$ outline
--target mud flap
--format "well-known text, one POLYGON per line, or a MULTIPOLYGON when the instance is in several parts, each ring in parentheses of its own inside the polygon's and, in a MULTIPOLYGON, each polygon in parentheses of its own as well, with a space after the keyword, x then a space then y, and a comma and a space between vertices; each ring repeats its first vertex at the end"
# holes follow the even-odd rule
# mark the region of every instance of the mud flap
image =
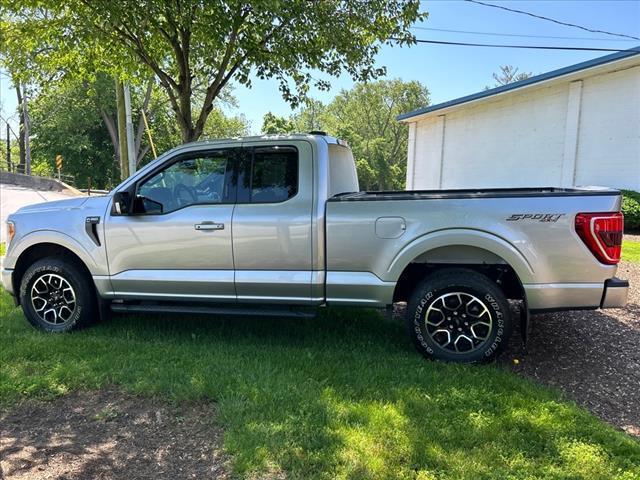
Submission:
POLYGON ((522 342, 523 350, 526 350, 527 343, 530 325, 530 315, 526 299, 524 299, 520 308, 520 330, 522 342))
POLYGON ((98 307, 98 318, 99 322, 107 321, 111 316, 111 310, 110 306, 111 302, 100 297, 96 291, 96 295, 98 307))

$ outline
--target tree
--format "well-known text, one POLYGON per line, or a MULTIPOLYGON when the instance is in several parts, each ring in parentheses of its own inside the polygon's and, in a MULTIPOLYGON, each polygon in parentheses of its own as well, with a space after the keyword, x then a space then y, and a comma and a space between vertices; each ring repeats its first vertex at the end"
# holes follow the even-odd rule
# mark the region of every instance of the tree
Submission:
MULTIPOLYGON (((532 72, 519 72, 519 69, 510 65, 504 65, 499 67, 501 72, 496 72, 492 74, 493 77, 496 83, 495 83, 494 87, 498 87, 529 78, 532 76, 532 72)), ((485 89, 489 89, 491 87, 485 87, 485 89)))
POLYGON ((307 99, 303 108, 293 115, 292 119, 295 124, 297 131, 302 132, 306 132, 322 130, 322 118, 326 110, 326 106, 320 101, 312 99, 307 99))
POLYGON ((326 108, 320 101, 309 98, 305 100, 304 106, 288 118, 274 115, 271 111, 263 116, 262 134, 271 134, 302 133, 321 130, 322 126, 322 116, 326 108))
POLYGON ((325 107, 320 108, 318 103, 307 107, 292 117, 292 122, 313 118, 314 122, 313 127, 327 132, 348 142, 354 153, 361 188, 365 190, 384 190, 404 188, 406 173, 406 165, 408 138, 408 126, 395 120, 398 115, 429 104, 429 91, 417 81, 407 82, 396 79, 356 84, 351 90, 343 90, 325 107), (309 112, 312 107, 315 111, 309 112))
POLYGON ((267 112, 263 118, 263 122, 261 131, 265 134, 283 134, 292 133, 296 131, 296 127, 295 122, 290 119, 283 117, 274 115, 272 112, 267 112))
MULTIPOLYGON (((63 173, 74 175, 78 187, 87 188, 90 177, 93 188, 102 188, 114 186, 120 179, 118 162, 114 162, 113 148, 109 134, 103 123, 99 111, 105 105, 99 105, 100 99, 95 98, 96 93, 106 97, 114 91, 114 86, 110 78, 100 79, 97 85, 84 85, 80 82, 74 81, 57 82, 33 100, 31 104, 31 112, 34 137, 33 143, 34 171, 39 174, 52 174, 55 157, 59 154, 63 156, 63 173)), ((110 110, 115 111, 115 106, 109 106, 110 110)))
POLYGON ((141 64, 156 76, 168 98, 184 142, 195 140, 201 136, 217 99, 231 80, 250 86, 252 72, 259 78, 275 78, 286 101, 296 106, 304 99, 311 83, 322 90, 330 87, 326 80, 313 80, 311 72, 318 71, 333 76, 347 72, 354 80, 367 81, 384 74, 386 69, 375 66, 375 57, 382 43, 412 44, 416 39, 409 29, 416 21, 426 18, 418 0, 327 0, 311 3, 306 0, 265 0, 260 2, 181 0, 67 0, 23 0, 8 1, 11 23, 20 22, 21 36, 12 35, 13 41, 23 44, 21 50, 27 50, 27 44, 40 50, 38 62, 51 66, 64 64, 64 69, 83 68, 85 73, 93 69, 86 66, 93 61, 95 69, 111 69, 130 74, 141 64), (80 62, 81 67, 72 65, 72 61, 80 62), (41 13, 34 17, 34 9, 41 13))
MULTIPOLYGON (((34 137, 34 171, 39 174, 52 174, 54 157, 60 153, 64 159, 63 172, 74 176, 79 187, 87 187, 90 177, 93 188, 111 188, 120 182, 117 130, 115 126, 116 107, 115 102, 115 83, 111 77, 104 74, 98 74, 93 82, 78 80, 72 77, 60 79, 46 89, 42 89, 30 105, 34 137)), ((132 89, 133 104, 141 107, 134 109, 134 123, 138 125, 135 136, 136 158, 139 166, 151 159, 150 147, 140 111, 145 110, 156 149, 161 153, 179 144, 181 140, 180 133, 175 123, 164 92, 151 83, 148 87, 132 89)), ((217 105, 209 117, 204 132, 216 137, 224 137, 242 135, 248 130, 244 117, 226 115, 217 105)))

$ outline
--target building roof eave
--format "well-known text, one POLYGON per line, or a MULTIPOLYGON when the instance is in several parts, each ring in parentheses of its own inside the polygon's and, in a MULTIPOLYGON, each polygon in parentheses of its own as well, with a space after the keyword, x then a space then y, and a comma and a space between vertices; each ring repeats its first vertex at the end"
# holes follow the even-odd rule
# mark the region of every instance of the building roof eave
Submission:
POLYGON ((396 120, 403 122, 410 121, 416 117, 441 110, 479 100, 515 90, 521 89, 554 79, 578 72, 632 57, 640 54, 640 46, 631 49, 611 54, 541 74, 522 80, 465 96, 435 105, 423 107, 397 116, 396 120))

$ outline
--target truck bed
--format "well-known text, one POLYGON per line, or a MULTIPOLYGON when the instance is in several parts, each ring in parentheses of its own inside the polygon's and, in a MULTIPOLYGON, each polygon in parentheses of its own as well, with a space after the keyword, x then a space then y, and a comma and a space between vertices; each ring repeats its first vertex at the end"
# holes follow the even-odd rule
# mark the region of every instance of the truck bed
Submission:
POLYGON ((621 192, 613 189, 597 187, 573 188, 543 187, 534 187, 532 188, 509 188, 475 189, 426 190, 357 192, 340 194, 329 199, 330 202, 343 201, 370 201, 395 200, 451 199, 494 198, 533 197, 558 197, 581 196, 603 196, 616 195, 621 192))
MULTIPOLYGON (((508 265, 513 269, 527 294, 530 310, 584 307, 597 308, 601 300, 605 281, 615 276, 616 266, 601 264, 575 232, 575 216, 582 212, 619 212, 621 199, 619 191, 605 188, 546 188, 479 189, 430 191, 365 192, 336 195, 328 201, 326 211, 326 232, 327 298, 334 298, 332 282, 342 285, 350 281, 346 272, 358 272, 362 275, 371 275, 371 281, 394 284, 408 264, 453 264, 508 265)), ((353 283, 363 284, 364 280, 359 276, 353 283)), ((348 291, 355 298, 358 292, 348 291)))

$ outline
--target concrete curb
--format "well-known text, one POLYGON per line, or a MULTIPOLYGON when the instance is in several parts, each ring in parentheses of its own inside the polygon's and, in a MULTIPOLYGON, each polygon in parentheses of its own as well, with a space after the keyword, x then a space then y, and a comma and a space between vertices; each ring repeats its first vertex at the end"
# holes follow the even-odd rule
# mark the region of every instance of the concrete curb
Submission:
POLYGON ((5 184, 10 184, 38 190, 51 191, 56 191, 66 193, 77 196, 85 195, 75 188, 63 182, 53 178, 42 177, 36 176, 32 176, 4 171, 0 171, 0 183, 5 184))

